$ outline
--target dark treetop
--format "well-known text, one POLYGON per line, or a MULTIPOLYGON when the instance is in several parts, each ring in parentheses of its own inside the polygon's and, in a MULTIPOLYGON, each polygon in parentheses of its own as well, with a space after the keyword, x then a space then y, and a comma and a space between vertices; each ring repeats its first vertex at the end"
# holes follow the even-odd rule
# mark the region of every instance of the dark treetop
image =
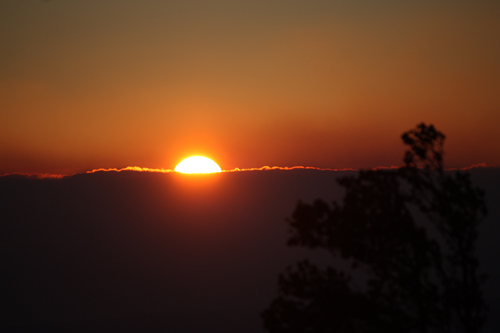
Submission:
POLYGON ((469 175, 462 172, 448 173, 443 170, 443 144, 445 137, 431 125, 421 124, 415 129, 403 134, 402 139, 409 148, 404 157, 405 167, 395 171, 379 170, 362 172, 340 178, 337 182, 346 190, 342 202, 329 205, 321 199, 309 204, 299 202, 289 222, 291 234, 288 245, 323 250, 331 255, 330 261, 319 263, 303 260, 280 275, 278 295, 262 315, 266 329, 271 332, 479 332, 483 325, 487 308, 482 296, 481 286, 484 279, 479 273, 475 250, 477 227, 487 213, 482 191, 473 187, 469 175))

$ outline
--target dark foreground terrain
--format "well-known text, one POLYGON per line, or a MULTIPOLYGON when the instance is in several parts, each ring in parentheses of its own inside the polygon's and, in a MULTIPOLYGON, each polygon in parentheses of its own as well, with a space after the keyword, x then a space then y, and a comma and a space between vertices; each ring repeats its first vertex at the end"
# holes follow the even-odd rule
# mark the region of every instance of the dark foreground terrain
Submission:
MULTIPOLYGON (((135 172, 104 172, 77 175, 60 179, 31 179, 19 176, 0 177, 0 224, 2 279, 1 331, 39 331, 43 329, 77 331, 148 331, 158 330, 175 332, 262 332, 261 312, 275 296, 278 275, 285 267, 310 253, 286 246, 288 232, 285 218, 291 215, 298 200, 309 201, 319 197, 330 200, 339 200, 342 194, 334 179, 349 172, 306 170, 280 171, 275 170, 227 173, 205 176, 135 172)), ((485 298, 491 309, 485 332, 497 332, 500 328, 500 272, 498 262, 500 227, 500 169, 471 169, 472 178, 476 185, 485 189, 489 215, 480 228, 478 251, 483 270, 490 276, 485 287, 485 298)))

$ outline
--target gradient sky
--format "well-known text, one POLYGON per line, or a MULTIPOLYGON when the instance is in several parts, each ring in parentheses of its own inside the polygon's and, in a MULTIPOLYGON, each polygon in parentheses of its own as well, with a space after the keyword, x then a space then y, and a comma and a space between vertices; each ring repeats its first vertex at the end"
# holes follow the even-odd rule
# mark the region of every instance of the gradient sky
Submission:
POLYGON ((119 168, 131 165, 153 168, 172 168, 185 157, 198 153, 213 158, 223 169, 299 165, 332 168, 363 168, 401 164, 404 149, 399 135, 422 121, 433 124, 447 135, 445 163, 447 167, 462 167, 478 163, 500 165, 500 1, 438 1, 269 1, 51 0, 5 0, 0 2, 0 172, 43 172, 68 174, 96 168, 119 168))

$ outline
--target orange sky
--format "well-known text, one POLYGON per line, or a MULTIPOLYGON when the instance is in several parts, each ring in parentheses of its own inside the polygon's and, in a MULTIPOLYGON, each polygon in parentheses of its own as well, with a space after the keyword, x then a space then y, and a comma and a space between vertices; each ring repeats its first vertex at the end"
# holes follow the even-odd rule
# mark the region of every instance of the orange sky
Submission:
POLYGON ((171 169, 188 155, 205 155, 215 160, 223 169, 300 165, 327 168, 363 168, 401 164, 404 149, 399 135, 422 121, 433 124, 447 135, 445 163, 447 167, 461 167, 478 163, 500 165, 500 19, 500 2, 433 1, 386 1, 382 4, 371 1, 245 1, 43 1, 0 1, 0 174, 9 172, 72 173, 98 168, 121 168, 129 165, 171 169))

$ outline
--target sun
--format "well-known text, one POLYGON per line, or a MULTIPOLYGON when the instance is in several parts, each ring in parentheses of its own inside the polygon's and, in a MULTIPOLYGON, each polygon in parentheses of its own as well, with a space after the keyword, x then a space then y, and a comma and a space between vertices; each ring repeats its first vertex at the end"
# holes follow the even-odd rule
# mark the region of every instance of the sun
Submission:
POLYGON ((182 173, 190 174, 199 173, 219 173, 223 170, 212 160, 208 158, 201 156, 193 156, 185 159, 176 166, 174 171, 182 173))

